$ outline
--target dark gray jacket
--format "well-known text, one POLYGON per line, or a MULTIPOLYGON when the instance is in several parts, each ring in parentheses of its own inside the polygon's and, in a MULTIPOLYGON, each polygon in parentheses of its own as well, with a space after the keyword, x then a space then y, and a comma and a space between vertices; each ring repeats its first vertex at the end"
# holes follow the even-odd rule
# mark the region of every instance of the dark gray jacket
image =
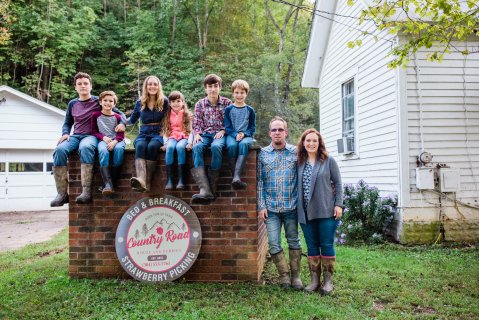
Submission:
MULTIPOLYGON (((309 195, 310 199, 306 212, 309 220, 321 218, 329 218, 334 216, 334 206, 343 206, 343 194, 340 171, 336 162, 332 157, 328 156, 324 162, 317 160, 314 166, 312 174, 310 191, 309 195), (333 184, 335 186, 335 190, 333 193, 333 184)), ((306 224, 306 215, 304 210, 303 191, 303 174, 305 163, 298 165, 298 203, 297 210, 299 223, 306 224)))

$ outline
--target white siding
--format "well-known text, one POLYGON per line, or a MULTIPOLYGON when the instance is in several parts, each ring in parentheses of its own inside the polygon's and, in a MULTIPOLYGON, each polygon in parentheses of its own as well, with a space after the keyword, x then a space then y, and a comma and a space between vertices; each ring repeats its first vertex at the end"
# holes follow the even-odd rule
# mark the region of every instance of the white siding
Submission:
MULTIPOLYGON (((320 81, 320 128, 328 150, 337 161, 341 169, 342 178, 344 183, 356 183, 361 179, 365 180, 368 184, 376 186, 385 193, 395 193, 399 192, 398 179, 397 110, 397 81, 396 72, 387 68, 387 61, 386 56, 392 44, 382 38, 377 42, 370 36, 364 38, 362 46, 354 49, 347 48, 347 42, 361 38, 361 32, 352 28, 366 29, 371 32, 375 30, 374 26, 366 23, 358 28, 356 20, 350 18, 335 16, 331 31, 320 81), (347 80, 348 75, 354 75, 356 83, 356 100, 357 104, 356 113, 356 130, 359 156, 348 158, 337 154, 336 140, 341 138, 342 130, 341 117, 341 80, 347 80)), ((353 7, 347 6, 346 1, 340 0, 335 11, 345 16, 358 16, 362 6, 357 3, 353 7)), ((386 33, 382 33, 378 36, 391 38, 386 33)))
MULTIPOLYGON (((416 182, 415 174, 416 162, 416 156, 421 153, 421 131, 423 138, 423 149, 433 154, 433 163, 444 163, 454 168, 460 169, 461 175, 461 190, 457 195, 457 199, 475 205, 479 205, 479 56, 475 54, 464 56, 458 53, 453 53, 445 56, 442 63, 427 61, 425 50, 417 53, 417 59, 412 59, 407 69, 408 140, 409 146, 409 174, 411 206, 418 207, 431 207, 438 204, 438 195, 426 191, 421 193, 415 188, 416 182), (418 67, 416 71, 416 62, 418 67)), ((469 49, 477 48, 479 42, 469 42, 469 49)), ((464 48, 464 43, 454 43, 455 48, 464 48)))
POLYGON ((57 140, 61 134, 61 127, 63 123, 64 116, 28 101, 9 92, 3 92, 1 95, 6 101, 0 104, 1 115, 0 120, 0 149, 28 149, 32 148, 39 149, 54 149, 57 140))

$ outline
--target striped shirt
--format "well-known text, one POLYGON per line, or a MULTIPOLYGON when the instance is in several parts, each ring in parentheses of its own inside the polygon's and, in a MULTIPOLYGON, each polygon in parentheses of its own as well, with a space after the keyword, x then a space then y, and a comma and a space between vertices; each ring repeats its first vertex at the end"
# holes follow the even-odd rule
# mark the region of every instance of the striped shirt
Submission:
POLYGON ((269 146, 262 148, 258 157, 257 172, 258 179, 257 186, 257 211, 267 209, 268 211, 277 212, 291 211, 296 209, 297 205, 297 163, 296 150, 295 146, 288 144, 283 149, 277 150, 270 144, 269 146))
POLYGON ((119 142, 124 140, 124 132, 115 132, 115 128, 121 121, 121 116, 117 114, 109 115, 105 115, 100 111, 92 113, 91 124, 92 130, 92 134, 100 140, 103 140, 103 137, 106 136, 110 138, 119 142))

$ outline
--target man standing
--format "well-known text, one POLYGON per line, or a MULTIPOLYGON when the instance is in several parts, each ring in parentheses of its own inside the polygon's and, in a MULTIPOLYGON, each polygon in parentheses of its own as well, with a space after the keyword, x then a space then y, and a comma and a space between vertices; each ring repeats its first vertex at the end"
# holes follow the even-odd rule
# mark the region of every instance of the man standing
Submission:
POLYGON ((259 218, 265 222, 267 229, 269 247, 270 253, 280 275, 280 282, 283 289, 291 286, 295 289, 301 290, 303 286, 300 278, 301 260, 301 247, 298 233, 297 204, 297 159, 295 146, 286 143, 286 138, 288 134, 287 122, 279 117, 274 117, 269 124, 269 132, 272 142, 269 146, 262 148, 258 157, 258 164, 257 207, 259 218), (284 227, 289 250, 291 277, 281 245, 281 229, 283 225, 284 227))

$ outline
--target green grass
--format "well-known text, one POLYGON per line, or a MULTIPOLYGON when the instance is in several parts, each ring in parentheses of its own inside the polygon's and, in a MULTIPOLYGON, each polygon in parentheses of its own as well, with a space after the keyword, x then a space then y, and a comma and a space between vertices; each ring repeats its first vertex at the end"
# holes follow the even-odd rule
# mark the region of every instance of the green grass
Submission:
MULTIPOLYGON (((67 272, 68 258, 67 231, 65 230, 52 240, 15 251, 0 254, 0 319, 227 319, 465 319, 479 319, 479 251, 477 247, 461 248, 427 247, 406 247, 392 245, 348 247, 342 246, 337 248, 338 264, 334 279, 336 288, 332 296, 322 297, 318 295, 279 289, 275 282, 274 267, 268 262, 265 272, 266 285, 248 284, 216 284, 176 282, 158 285, 145 284, 130 280, 105 280, 69 279, 67 272)), ((303 280, 307 282, 306 258, 303 262, 303 280)))

